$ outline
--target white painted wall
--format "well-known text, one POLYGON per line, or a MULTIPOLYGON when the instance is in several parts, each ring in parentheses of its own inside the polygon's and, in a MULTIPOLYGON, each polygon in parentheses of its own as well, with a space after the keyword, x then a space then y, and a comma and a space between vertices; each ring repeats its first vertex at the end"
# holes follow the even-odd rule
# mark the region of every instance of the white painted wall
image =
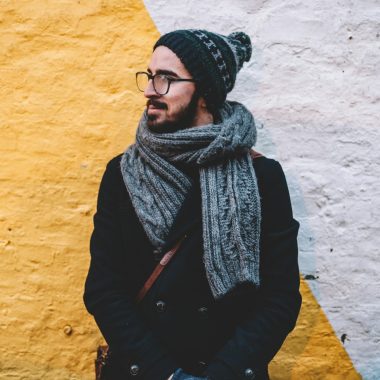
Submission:
POLYGON ((225 34, 241 29, 250 35, 254 44, 253 57, 240 73, 234 90, 230 97, 246 104, 253 112, 260 130, 257 148, 267 155, 278 159, 285 170, 290 188, 295 216, 301 223, 300 242, 300 264, 302 273, 319 277, 308 282, 339 337, 346 333, 348 338, 344 345, 359 372, 368 380, 380 379, 380 276, 379 267, 380 227, 380 134, 378 124, 380 109, 380 0, 320 0, 292 1, 270 0, 204 0, 200 1, 146 0, 145 4, 161 33, 181 28, 202 28, 225 34))

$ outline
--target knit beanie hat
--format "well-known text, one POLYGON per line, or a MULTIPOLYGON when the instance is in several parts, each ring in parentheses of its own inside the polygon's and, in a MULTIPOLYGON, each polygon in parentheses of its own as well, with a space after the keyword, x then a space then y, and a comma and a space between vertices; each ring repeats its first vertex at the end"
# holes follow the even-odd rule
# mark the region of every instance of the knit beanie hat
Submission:
POLYGON ((187 30, 178 30, 170 32, 160 37, 154 46, 153 51, 159 46, 165 46, 172 50, 182 62, 197 83, 197 87, 200 93, 204 97, 209 108, 214 109, 220 107, 225 100, 227 95, 233 88, 235 83, 237 72, 240 70, 244 62, 249 62, 252 52, 252 48, 251 41, 248 35, 242 32, 236 32, 232 33, 227 36, 217 34, 204 30, 198 30, 191 29, 187 30))

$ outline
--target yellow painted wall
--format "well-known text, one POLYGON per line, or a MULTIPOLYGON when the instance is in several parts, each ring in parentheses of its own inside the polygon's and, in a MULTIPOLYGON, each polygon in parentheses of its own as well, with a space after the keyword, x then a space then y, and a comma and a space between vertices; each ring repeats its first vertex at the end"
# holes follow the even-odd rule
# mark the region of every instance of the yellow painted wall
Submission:
MULTIPOLYGON (((94 379, 93 364, 96 348, 103 341, 92 319, 85 311, 82 300, 83 285, 89 262, 88 246, 98 186, 106 162, 133 141, 136 123, 145 102, 135 88, 134 71, 146 68, 152 45, 158 37, 158 33, 141 1, 60 0, 0 1, 0 200, 0 379, 94 379)), ((358 378, 348 357, 307 287, 303 284, 304 303, 299 324, 271 366, 272 379, 291 379, 358 378)))
POLYGON ((138 1, 74 1, 19 0, 15 1, 0 1, 0 179, 1 183, 0 192, 0 379, 92 379, 94 352, 101 338, 92 319, 85 311, 82 300, 83 285, 89 262, 88 246, 99 181, 107 161, 114 155, 122 151, 132 140, 139 114, 145 102, 135 89, 134 74, 137 69, 145 69, 154 39, 159 35, 142 3, 138 1), (64 333, 65 326, 72 326, 71 336, 64 333))

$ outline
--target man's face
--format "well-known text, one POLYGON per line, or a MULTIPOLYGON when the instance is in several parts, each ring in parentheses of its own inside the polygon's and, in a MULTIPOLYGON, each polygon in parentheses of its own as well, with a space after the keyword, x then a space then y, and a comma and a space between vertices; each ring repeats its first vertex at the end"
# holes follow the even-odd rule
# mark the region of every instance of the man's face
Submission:
MULTIPOLYGON (((144 92, 144 96, 148 99, 147 104, 148 125, 150 129, 156 132, 172 132, 176 130, 191 127, 198 109, 198 101, 199 97, 196 91, 195 82, 171 82, 169 92, 164 95, 160 95, 155 92, 151 80, 144 92)), ((174 78, 180 78, 191 79, 192 77, 180 60, 170 49, 164 46, 159 46, 154 51, 147 71, 151 74, 164 74, 174 78)))

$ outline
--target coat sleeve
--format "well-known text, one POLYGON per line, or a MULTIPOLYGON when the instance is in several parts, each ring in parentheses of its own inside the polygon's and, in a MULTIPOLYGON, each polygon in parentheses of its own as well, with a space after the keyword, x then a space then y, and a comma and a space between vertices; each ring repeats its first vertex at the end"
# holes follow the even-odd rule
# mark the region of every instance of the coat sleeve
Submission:
POLYGON ((120 189, 120 179, 118 161, 115 159, 108 164, 101 182, 98 196, 97 211, 94 217, 94 227, 90 244, 91 260, 88 274, 85 285, 84 302, 88 311, 93 315, 98 326, 110 347, 111 351, 117 352, 123 371, 129 372, 132 366, 139 376, 148 380, 167 379, 178 367, 168 353, 142 321, 127 289, 125 278, 125 271, 121 270, 119 259, 121 255, 121 229, 118 220, 118 212, 117 207, 118 193, 116 189, 120 189))
POLYGON ((227 343, 217 354, 204 373, 212 380, 246 379, 259 379, 266 371, 267 365, 280 348, 288 333, 294 328, 301 305, 301 296, 299 292, 299 278, 297 236, 299 224, 293 217, 288 189, 285 177, 280 164, 276 161, 260 157, 261 163, 256 170, 258 177, 262 208, 262 222, 260 274, 261 282, 253 310, 236 328, 232 337, 227 343))

